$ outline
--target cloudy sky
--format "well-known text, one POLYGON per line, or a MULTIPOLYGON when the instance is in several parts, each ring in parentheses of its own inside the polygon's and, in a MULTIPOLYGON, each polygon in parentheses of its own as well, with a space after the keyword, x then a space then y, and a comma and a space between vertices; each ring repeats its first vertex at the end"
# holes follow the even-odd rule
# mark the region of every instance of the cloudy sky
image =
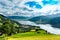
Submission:
POLYGON ((2 14, 6 16, 26 16, 30 17, 43 15, 44 16, 48 15, 52 15, 60 13, 60 1, 58 0, 0 0, 0 14, 2 14))

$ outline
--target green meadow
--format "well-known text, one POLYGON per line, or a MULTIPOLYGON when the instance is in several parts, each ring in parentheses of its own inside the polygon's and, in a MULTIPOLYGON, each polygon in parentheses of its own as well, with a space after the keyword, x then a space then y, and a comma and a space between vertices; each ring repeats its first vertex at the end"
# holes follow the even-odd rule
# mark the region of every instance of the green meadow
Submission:
POLYGON ((0 38, 0 40, 60 40, 60 35, 49 34, 43 33, 31 32, 27 32, 25 33, 21 33, 15 34, 11 36, 4 36, 6 37, 2 36, 0 38))

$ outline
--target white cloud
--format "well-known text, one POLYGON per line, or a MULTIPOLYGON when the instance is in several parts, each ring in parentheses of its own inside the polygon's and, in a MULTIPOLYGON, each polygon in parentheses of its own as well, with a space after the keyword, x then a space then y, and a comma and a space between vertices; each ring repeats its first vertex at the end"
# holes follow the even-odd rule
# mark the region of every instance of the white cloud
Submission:
MULTIPOLYGON (((0 2, 2 2, 6 4, 8 6, 4 6, 0 5, 0 13, 2 13, 5 15, 6 14, 11 16, 17 15, 20 16, 30 16, 28 17, 32 16, 33 18, 33 14, 35 16, 45 15, 44 16, 48 15, 52 15, 55 14, 60 13, 60 12, 58 12, 54 10, 59 10, 60 11, 60 3, 55 5, 44 5, 46 6, 42 5, 42 3, 43 5, 42 0, 36 0, 38 1, 34 0, 13 0, 12 2, 8 0, 0 0, 0 2), (25 2, 29 2, 27 1, 34 1, 39 2, 39 4, 44 8, 40 9, 36 9, 34 6, 34 8, 30 8, 29 6, 24 5, 25 2), (25 8, 29 9, 27 10, 23 10, 25 8), (34 11, 30 11, 30 13, 28 10, 33 10, 34 11), (6 13, 4 14, 3 12, 4 12, 6 13), (19 12, 21 13, 16 13, 19 12)), ((56 1, 57 1, 58 0, 56 0, 56 1)))
POLYGON ((51 27, 53 26, 49 24, 37 24, 33 22, 29 21, 17 21, 20 23, 26 25, 38 26, 42 29, 47 31, 48 32, 52 34, 57 34, 58 35, 59 34, 60 36, 60 29, 58 28, 51 27))

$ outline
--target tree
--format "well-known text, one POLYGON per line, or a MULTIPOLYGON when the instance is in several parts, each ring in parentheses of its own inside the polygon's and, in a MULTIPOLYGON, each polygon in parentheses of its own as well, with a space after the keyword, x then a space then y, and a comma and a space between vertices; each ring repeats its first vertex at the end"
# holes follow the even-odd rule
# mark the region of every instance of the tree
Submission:
POLYGON ((19 25, 16 23, 14 23, 12 29, 12 33, 17 34, 15 33, 19 33, 19 25))
POLYGON ((11 34, 16 34, 17 33, 19 29, 16 28, 20 26, 16 23, 14 22, 9 21, 11 20, 7 20, 3 23, 2 28, 5 34, 7 34, 9 36, 13 35, 11 34))
POLYGON ((39 32, 40 28, 41 27, 36 26, 35 29, 36 32, 39 33, 41 32, 39 32))
POLYGON ((11 22, 8 20, 4 22, 2 26, 2 28, 5 34, 9 35, 11 32, 12 27, 11 29, 12 25, 11 22))

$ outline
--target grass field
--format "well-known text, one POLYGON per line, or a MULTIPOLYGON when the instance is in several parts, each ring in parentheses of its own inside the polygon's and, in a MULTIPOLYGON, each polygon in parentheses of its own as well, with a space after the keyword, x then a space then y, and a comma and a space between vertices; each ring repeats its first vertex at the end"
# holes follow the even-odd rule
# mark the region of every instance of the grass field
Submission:
POLYGON ((13 35, 8 38, 8 40, 60 40, 60 35, 55 35, 49 34, 45 34, 33 32, 28 32, 26 33, 21 33, 13 35))
MULTIPOLYGON (((41 33, 31 32, 28 32, 24 33, 20 33, 7 37, 9 38, 5 40, 60 40, 60 35, 47 34, 43 33, 45 34, 41 33)), ((1 40, 1 39, 0 38, 0 40, 1 40)))

